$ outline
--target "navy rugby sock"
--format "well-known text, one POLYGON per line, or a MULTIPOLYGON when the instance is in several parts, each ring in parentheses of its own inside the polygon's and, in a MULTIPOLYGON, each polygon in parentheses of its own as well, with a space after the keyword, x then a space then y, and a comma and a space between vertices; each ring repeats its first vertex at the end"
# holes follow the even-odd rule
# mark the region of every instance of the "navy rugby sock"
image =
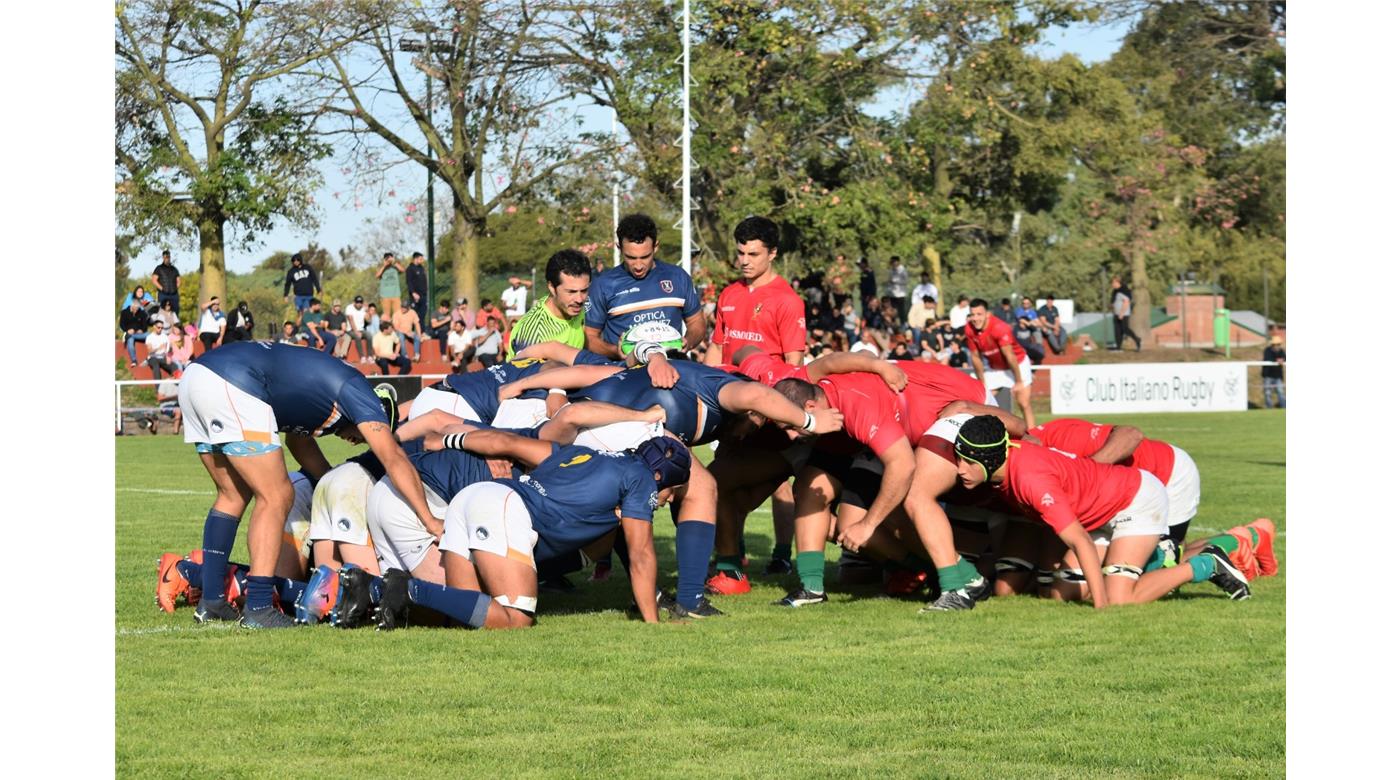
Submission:
POLYGON ((308 583, 304 581, 294 580, 288 578, 276 577, 275 588, 278 598, 283 606, 290 607, 300 598, 308 583))
POLYGON ((277 589, 277 578, 270 576, 247 576, 246 610, 254 611, 273 607, 273 595, 277 589))
POLYGON ((709 561, 714 546, 715 524, 696 520, 682 520, 676 527, 677 582, 676 600, 685 609, 693 609, 699 605, 709 561))
POLYGON ((382 592, 384 581, 382 577, 372 576, 370 581, 369 590, 372 603, 378 604, 382 599, 382 592))
POLYGON ((201 574, 201 586, 205 599, 213 600, 220 598, 224 595, 228 560, 234 543, 240 520, 232 515, 211 509, 208 514, 205 522, 202 545, 204 564, 201 574))
POLYGON ((439 612, 473 628, 481 628, 486 621, 491 597, 479 591, 452 588, 414 578, 409 580, 408 587, 409 599, 414 603, 439 612))

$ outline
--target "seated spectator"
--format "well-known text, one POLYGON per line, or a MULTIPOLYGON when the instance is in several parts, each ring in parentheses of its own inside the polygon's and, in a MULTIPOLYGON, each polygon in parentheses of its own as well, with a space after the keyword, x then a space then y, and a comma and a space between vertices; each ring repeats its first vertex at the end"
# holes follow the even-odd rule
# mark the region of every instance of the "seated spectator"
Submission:
POLYGON ((1002 320, 1014 328, 1016 323, 1015 311, 1009 298, 1002 298, 998 306, 990 312, 992 315, 1002 320))
POLYGON ((283 327, 282 334, 277 343, 295 346, 306 346, 306 335, 297 331, 296 323, 290 321, 285 321, 283 327))
POLYGON ((175 305, 167 299, 152 318, 152 321, 159 320, 164 324, 167 335, 172 335, 178 328, 180 321, 175 305))
POLYGON ((915 357, 910 351, 905 341, 899 340, 885 357, 889 360, 911 360, 915 357))
POLYGON ((378 332, 373 336, 372 343, 376 363, 381 375, 389 375, 389 369, 392 364, 399 367, 399 375, 411 373, 412 365, 408 358, 401 354, 401 343, 399 335, 394 331, 391 324, 388 320, 380 321, 378 332))
POLYGON ((156 302, 146 291, 143 285, 137 285, 132 292, 127 294, 122 301, 121 308, 124 310, 131 306, 133 301, 138 301, 143 309, 148 309, 156 307, 156 302))
POLYGON ((498 363, 502 347, 501 320, 494 317, 489 317, 486 321, 486 332, 476 337, 474 343, 476 350, 475 356, 484 368, 488 368, 498 363))
POLYGON ((924 296, 916 299, 910 308, 906 323, 909 332, 913 333, 919 331, 927 320, 937 319, 934 297, 930 296, 924 296))
POLYGON ((220 299, 216 296, 210 298, 201 311, 198 329, 198 339, 204 345, 204 352, 222 345, 226 327, 226 318, 220 309, 220 299))
POLYGON ((368 346, 368 335, 372 335, 376 331, 372 329, 368 330, 368 311, 365 305, 363 296, 357 295, 350 306, 346 308, 345 312, 347 320, 347 333, 356 346, 359 363, 363 364, 371 362, 370 353, 368 346))
POLYGON ((467 298, 459 298, 456 305, 452 311, 452 321, 460 320, 464 322, 465 328, 469 331, 476 327, 476 314, 470 309, 467 298))
POLYGON ((1060 314, 1054 303, 1053 293, 1044 294, 1045 302, 1037 311, 1040 322, 1040 332, 1046 344, 1057 354, 1063 354, 1067 343, 1067 334, 1060 321, 1060 314))
MULTIPOLYGON (((366 308, 366 316, 365 331, 371 338, 379 332, 380 319, 376 303, 369 303, 366 308)), ((371 350, 365 354, 369 355, 373 355, 372 346, 371 350)))
POLYGON ((874 329, 868 327, 863 329, 860 335, 860 341, 851 346, 851 352, 859 352, 863 351, 878 357, 885 353, 883 349, 877 340, 874 329))
POLYGON ((398 334, 404 344, 402 352, 408 353, 410 344, 412 347, 412 362, 421 362, 421 324, 417 312, 410 307, 400 307, 391 317, 393 328, 398 334))
POLYGON ((119 323, 120 328, 123 333, 131 367, 137 366, 136 349, 134 345, 138 342, 146 342, 150 325, 149 315, 138 297, 131 299, 121 313, 119 323))
POLYGON ((249 340, 254 340, 254 319, 246 301, 240 301, 229 317, 229 321, 225 336, 225 342, 229 342, 249 340))
POLYGON ((340 359, 346 359, 351 342, 351 338, 348 332, 348 316, 343 312, 341 300, 335 299, 332 304, 330 312, 326 314, 323 335, 326 340, 333 342, 332 355, 340 359))
POLYGON ((325 314, 322 310, 322 303, 316 296, 309 299, 308 309, 302 313, 302 322, 301 333, 305 336, 306 345, 330 354, 335 349, 335 340, 325 332, 325 314))
POLYGON ((1021 345, 1034 364, 1038 364, 1043 361, 1045 352, 1041 345, 1039 316, 1030 298, 1022 297, 1020 306, 1014 309, 1013 315, 1016 320, 1012 323, 1013 335, 1021 345))
POLYGON ((171 343, 170 338, 165 332, 165 326, 162 321, 156 320, 149 325, 151 329, 145 341, 147 349, 147 357, 146 364, 151 368, 154 379, 158 380, 162 378, 162 371, 172 375, 176 373, 177 369, 168 359, 171 343))
POLYGON ((970 311, 970 298, 966 295, 960 295, 955 306, 950 309, 949 316, 950 327, 955 331, 961 333, 965 327, 968 315, 970 311))
MULTIPOLYGON (((156 386, 156 399, 159 406, 159 413, 172 419, 174 427, 172 432, 178 435, 182 429, 182 414, 178 402, 178 382, 167 380, 156 386)), ((178 372, 172 375, 177 379, 182 375, 178 372)), ((152 432, 155 433, 153 425, 152 432)))
POLYGON ((177 372, 182 372, 193 361, 193 340, 185 334, 184 329, 177 327, 169 331, 169 337, 171 341, 171 345, 167 355, 167 361, 173 365, 177 372))
POLYGON ((448 338, 451 332, 451 325, 453 321, 452 312, 448 300, 440 300, 436 311, 430 315, 427 333, 429 337, 437 339, 439 344, 439 355, 444 359, 448 359, 449 354, 448 347, 448 338))
POLYGON ((496 308, 494 302, 489 299, 482 299, 481 306, 476 315, 476 327, 479 329, 487 327, 488 320, 495 319, 503 330, 506 325, 506 319, 504 314, 500 309, 496 308))
POLYGON ((466 328, 466 323, 462 320, 452 320, 450 326, 443 355, 447 357, 453 373, 463 373, 475 354, 474 337, 466 328))

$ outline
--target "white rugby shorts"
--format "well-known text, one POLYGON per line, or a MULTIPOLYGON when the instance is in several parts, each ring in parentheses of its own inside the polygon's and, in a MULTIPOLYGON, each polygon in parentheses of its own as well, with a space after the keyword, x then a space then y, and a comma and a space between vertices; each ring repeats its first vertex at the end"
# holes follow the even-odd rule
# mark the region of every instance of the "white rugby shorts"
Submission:
POLYGON ((535 428, 547 420, 546 403, 545 399, 529 399, 518 398, 502 401, 496 415, 490 422, 491 426, 497 428, 535 428))
POLYGON ((479 414, 467 401, 464 397, 453 391, 430 388, 423 388, 412 401, 409 411, 408 420, 413 420, 435 409, 440 409, 460 418, 474 422, 481 422, 479 414))
POLYGON ((475 551, 494 554, 535 568, 533 550, 539 534, 533 529, 530 514, 519 495, 508 486, 495 482, 472 484, 456 495, 447 508, 444 534, 439 548, 444 551, 449 551, 475 561, 475 551))
MULTIPOLYGON (((378 481, 370 491, 366 507, 367 522, 376 552, 382 563, 381 569, 396 568, 411 573, 421 564, 429 549, 436 540, 421 523, 412 509, 386 476, 378 481)), ((447 502, 425 485, 424 491, 430 513, 440 520, 446 516, 447 502)))
POLYGON ((615 423, 581 430, 573 443, 601 452, 616 453, 635 448, 646 440, 664 435, 664 427, 659 423, 649 423, 637 421, 615 423))
MULTIPOLYGON (((1015 377, 1011 369, 1001 369, 997 370, 987 369, 984 373, 984 384, 989 393, 1002 388, 1013 388, 1015 384, 1015 377)), ((1022 359, 1018 365, 1023 384, 1028 385, 1032 379, 1030 359, 1027 357, 1022 359)), ((995 401, 989 401, 990 404, 995 405, 995 401)))
POLYGON ((1134 536, 1151 536, 1155 538, 1167 533, 1169 509, 1169 501, 1166 489, 1157 477, 1145 470, 1139 469, 1142 478, 1140 487, 1130 504, 1118 513, 1106 524, 1090 533, 1096 544, 1108 544, 1117 539, 1134 536))
POLYGON ((343 463, 330 471, 318 482, 311 503, 309 538, 312 542, 324 540, 365 546, 370 543, 367 509, 368 498, 376 482, 365 468, 356 463, 343 463))
POLYGON ((279 446, 278 427, 273 410, 266 402, 245 392, 206 367, 196 363, 187 367, 179 384, 178 399, 184 422, 184 441, 193 444, 226 444, 243 441, 279 446))
POLYGON ((304 558, 310 558, 311 541, 308 535, 311 522, 311 510, 313 498, 313 488, 309 479, 299 471, 289 472, 289 478, 294 489, 293 504, 284 525, 284 541, 291 545, 304 558))
POLYGON ((1200 475, 1196 465, 1190 455, 1180 448, 1173 445, 1174 457, 1173 469, 1166 487, 1170 504, 1168 518, 1168 526, 1175 526, 1191 522, 1198 510, 1201 490, 1200 475))

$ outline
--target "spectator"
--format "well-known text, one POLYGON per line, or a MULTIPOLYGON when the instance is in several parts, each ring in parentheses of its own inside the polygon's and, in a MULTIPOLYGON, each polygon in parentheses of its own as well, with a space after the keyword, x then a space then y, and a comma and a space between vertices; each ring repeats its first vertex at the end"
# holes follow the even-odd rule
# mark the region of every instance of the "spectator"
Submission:
POLYGON ((853 305, 848 298, 841 306, 841 324, 848 344, 856 341, 857 337, 857 333, 860 327, 860 320, 856 313, 853 305))
POLYGON ((1027 297, 1022 297, 1020 306, 1014 309, 1015 322, 1013 326, 1013 335, 1030 357, 1034 364, 1039 364, 1044 358, 1044 349, 1040 346, 1041 338, 1039 316, 1032 300, 1027 297))
POLYGON ((381 264, 375 273, 379 281, 380 307, 385 317, 392 317, 401 307, 400 273, 405 271, 404 266, 396 260, 395 255, 391 252, 385 252, 381 264))
POLYGON ((158 304, 163 307, 168 301, 175 309, 179 308, 179 290, 181 282, 180 271, 172 264, 170 251, 167 249, 162 251, 162 260, 154 269, 152 273, 152 281, 157 292, 158 304))
POLYGON ((862 304, 862 315, 868 317, 871 313, 868 307, 871 300, 876 298, 877 294, 875 274, 871 268, 867 259, 863 257, 859 262, 860 273, 859 278, 859 293, 862 304))
POLYGON ((448 300, 444 299, 439 302, 437 309, 428 321, 427 335, 438 340, 440 359, 447 360, 449 355, 447 341, 451 331, 450 325, 453 321, 452 312, 448 300))
POLYGON ((475 356, 474 337, 467 331, 465 320, 451 320, 443 354, 447 357, 453 373, 461 373, 465 371, 468 363, 475 356))
POLYGON ((187 336, 182 328, 177 327, 170 330, 168 335, 171 341, 171 345, 166 359, 180 372, 186 369, 193 359, 193 340, 187 336))
MULTIPOLYGON (((156 399, 159 406, 159 414, 171 418, 174 426, 172 433, 179 434, 182 429, 182 414, 178 402, 178 383, 167 379, 156 386, 156 399)), ((173 376, 178 379, 181 373, 177 372, 173 376)), ((153 424, 152 433, 156 432, 153 424)))
POLYGON ((889 284, 889 294, 897 314, 897 322, 903 322, 908 313, 909 303, 909 271, 903 266, 899 256, 891 257, 891 264, 889 284))
POLYGON ((991 312, 993 316, 1014 328, 1016 321, 1015 311, 1009 298, 1002 298, 997 308, 991 312))
POLYGON ((1053 352, 1060 355, 1064 352, 1067 342, 1067 334, 1061 323, 1059 311, 1054 302, 1054 293, 1044 293, 1045 302, 1037 311, 1040 322, 1040 330, 1045 342, 1053 352))
POLYGON ((479 335, 474 339, 475 356, 484 368, 488 368, 498 363, 502 342, 500 326, 500 321, 494 318, 488 318, 486 325, 486 332, 479 335))
POLYGON ((285 321, 283 327, 282 333, 278 343, 296 346, 305 346, 306 342, 306 337, 304 333, 298 333, 296 324, 291 321, 285 321))
POLYGON ((199 319, 198 332, 198 337, 206 352, 222 344, 226 328, 226 317, 220 309, 221 304, 219 298, 215 296, 210 298, 202 309, 199 319))
POLYGON ((1114 319, 1115 343, 1110 349, 1122 350, 1124 336, 1131 337, 1136 343, 1136 351, 1141 351, 1142 341, 1129 325, 1129 318, 1132 312, 1132 298, 1131 291, 1124 286, 1120 276, 1114 276, 1111 281, 1113 293, 1111 306, 1114 319))
POLYGON ((884 352, 876 337, 874 329, 867 327, 861 331, 860 340, 851 347, 851 352, 867 352, 879 358, 884 352))
POLYGON ((872 298, 864 306, 866 327, 881 331, 889 330, 890 324, 885 318, 884 313, 885 308, 883 304, 872 298))
POLYGON ((284 282, 284 301, 288 296, 288 291, 292 291, 295 309, 299 315, 309 308, 313 296, 321 292, 321 286, 318 275, 314 269, 305 264, 300 253, 294 253, 291 258, 291 267, 287 272, 284 282))
POLYGON ((488 320, 496 320, 503 328, 506 323, 505 314, 499 309, 495 305, 490 299, 481 299, 481 308, 478 310, 475 321, 475 327, 478 329, 486 329, 488 320))
POLYGON ((949 323, 951 328, 960 333, 965 326, 970 308, 970 298, 966 295, 960 295, 957 300, 957 304, 949 310, 949 323))
POLYGON ((906 320, 907 326, 911 334, 916 332, 922 328, 926 321, 937 319, 934 297, 926 295, 916 298, 916 303, 911 307, 906 320))
POLYGON ((234 311, 229 317, 229 326, 226 332, 225 342, 232 342, 246 340, 254 340, 254 319, 246 301, 240 301, 234 311))
POLYGON ((142 308, 152 308, 156 306, 156 303, 146 291, 144 286, 137 285, 132 292, 127 294, 124 298, 121 307, 124 310, 130 306, 133 300, 140 301, 142 308))
POLYGON ((1284 367, 1286 363, 1286 354, 1281 337, 1276 333, 1271 336, 1263 354, 1262 361, 1271 364, 1261 368, 1264 402, 1265 408, 1286 408, 1284 377, 1284 367))
POLYGON ((333 340, 333 356, 343 360, 347 357, 349 348, 352 340, 349 334, 347 315, 342 311, 342 303, 339 299, 335 299, 332 304, 331 311, 326 314, 324 333, 327 340, 333 340))
POLYGON ((518 277, 513 276, 509 278, 509 286, 501 293, 501 300, 507 322, 512 325, 527 311, 530 282, 525 282, 518 277))
POLYGON ((150 325, 150 318, 139 297, 133 297, 130 302, 121 312, 119 324, 124 336, 131 367, 137 366, 136 349, 134 345, 138 342, 146 342, 150 325))
MULTIPOLYGON (((376 304, 371 303, 366 306, 366 320, 365 331, 371 338, 379 332, 380 318, 376 304)), ((373 355, 372 346, 371 351, 366 353, 368 355, 373 355)))
POLYGON ((403 354, 409 353, 408 346, 412 344, 412 362, 421 362, 421 323, 415 310, 411 308, 403 307, 392 315, 391 320, 394 330, 398 333, 404 344, 403 354))
POLYGON ((173 375, 177 369, 168 359, 171 343, 170 338, 166 332, 164 323, 158 319, 150 324, 150 330, 145 341, 147 352, 146 364, 151 368, 154 379, 158 380, 162 378, 162 369, 165 373, 173 375))
POLYGON ((462 321, 466 330, 470 331, 476 327, 476 314, 470 309, 468 300, 465 298, 458 298, 456 307, 452 310, 452 321, 462 321))
POLYGON ((936 306, 938 295, 937 287, 932 283, 928 272, 922 272, 920 282, 912 291, 913 301, 922 301, 925 296, 932 298, 936 306))
POLYGON ((417 313, 420 324, 427 323, 429 294, 427 274, 424 255, 420 252, 414 252, 409 265, 405 273, 405 278, 409 296, 409 306, 417 313))
POLYGON ((304 336, 307 345, 330 354, 335 348, 334 338, 329 338, 325 332, 325 314, 321 309, 322 303, 318 298, 312 297, 309 302, 309 309, 301 317, 301 332, 304 336))
POLYGON ((152 318, 152 322, 159 320, 164 324, 167 335, 173 334, 178 328, 180 321, 176 305, 167 300, 161 304, 160 308, 152 318))
POLYGON ((915 358, 908 348, 906 342, 901 340, 896 342, 895 346, 890 351, 886 358, 890 360, 911 360, 915 358))
MULTIPOLYGON (((367 321, 368 312, 365 306, 363 296, 357 295, 353 300, 351 305, 346 308, 347 332, 349 336, 355 343, 357 350, 358 362, 362 364, 371 362, 370 353, 367 342, 367 321)), ((368 333, 372 334, 374 330, 369 330, 368 333)))
POLYGON ((412 363, 401 354, 401 346, 400 337, 393 331, 390 321, 386 319, 380 322, 378 331, 373 337, 373 348, 376 362, 381 375, 389 375, 389 366, 394 365, 399 367, 399 375, 411 373, 412 363))

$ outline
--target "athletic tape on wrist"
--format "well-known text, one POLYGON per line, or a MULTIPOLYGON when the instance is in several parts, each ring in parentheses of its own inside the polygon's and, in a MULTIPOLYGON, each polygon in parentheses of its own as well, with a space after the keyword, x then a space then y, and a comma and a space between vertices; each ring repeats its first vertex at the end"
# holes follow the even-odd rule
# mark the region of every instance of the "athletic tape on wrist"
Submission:
POLYGON ((462 444, 466 436, 466 433, 456 433, 443 436, 443 448, 450 449, 464 450, 462 444))
POLYGON ((803 426, 804 430, 815 433, 816 429, 816 418, 810 413, 804 412, 805 416, 805 420, 803 426))
POLYGON ((638 362, 643 363, 647 362, 652 354, 658 353, 665 357, 665 350, 658 342, 639 342, 636 346, 634 350, 638 357, 638 362))

